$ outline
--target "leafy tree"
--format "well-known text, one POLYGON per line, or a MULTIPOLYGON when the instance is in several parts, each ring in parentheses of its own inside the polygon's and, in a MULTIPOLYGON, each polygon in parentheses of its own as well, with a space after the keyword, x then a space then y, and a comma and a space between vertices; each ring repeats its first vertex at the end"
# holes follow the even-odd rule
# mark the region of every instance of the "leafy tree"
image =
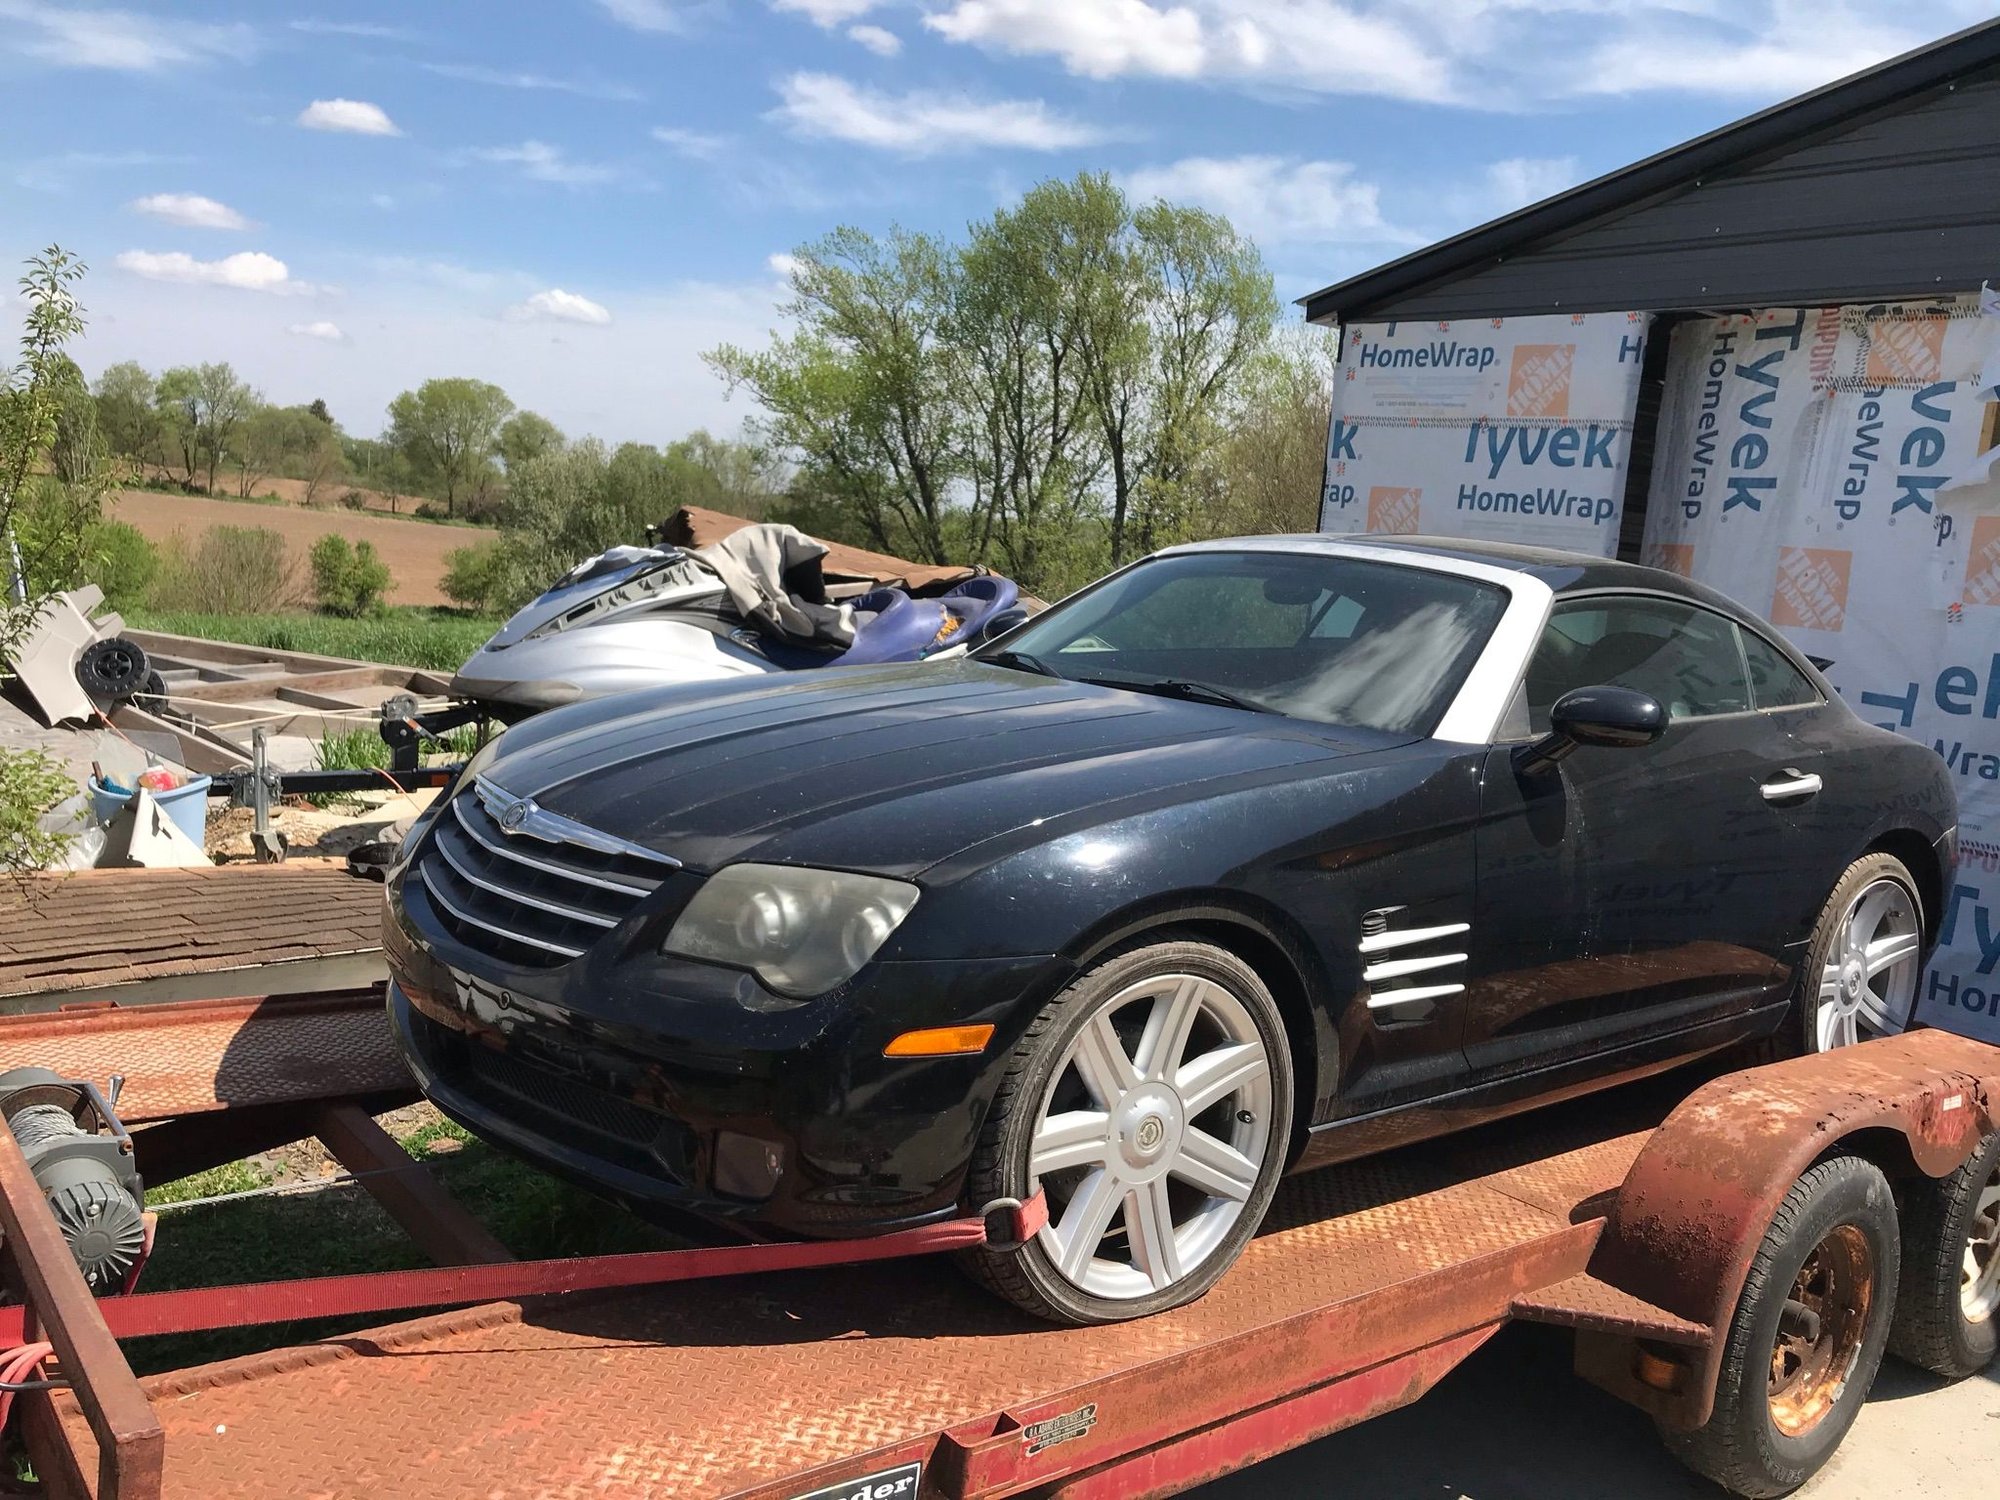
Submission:
POLYGON ((313 418, 329 427, 337 427, 325 401, 316 397, 305 409, 313 418))
POLYGON ((339 482, 344 472, 343 446, 339 428, 324 413, 324 404, 316 401, 312 406, 291 409, 291 434, 286 453, 288 473, 304 483, 303 504, 314 505, 323 488, 339 482))
POLYGON ((685 437, 666 444, 662 453, 674 476, 673 483, 679 505, 698 505, 754 519, 759 518, 782 497, 789 481, 785 466, 763 443, 715 437, 702 428, 685 437))
POLYGON ((228 363, 210 363, 196 367, 180 366, 164 371, 155 386, 155 407, 167 435, 168 468, 177 470, 182 486, 192 490, 205 473, 201 487, 213 492, 217 468, 228 453, 242 423, 257 403, 256 393, 238 378, 228 363))
POLYGON ((554 423, 537 413, 523 410, 508 418, 500 427, 497 439, 497 449, 501 461, 510 474, 522 463, 560 449, 566 441, 564 434, 554 423))
POLYGON ((179 366, 163 371, 155 386, 155 410, 161 435, 163 467, 188 491, 196 488, 202 450, 198 373, 193 367, 179 366))
POLYGON ((286 409, 260 404, 245 415, 232 450, 238 466, 237 491, 239 498, 249 499, 265 479, 284 468, 294 438, 291 415, 286 409))
POLYGON ((102 591, 108 604, 115 609, 129 609, 144 604, 160 563, 157 550, 140 531, 126 522, 98 521, 84 533, 85 559, 80 580, 95 583, 102 591))
POLYGON ((65 377, 49 457, 51 471, 60 482, 70 485, 86 484, 103 471, 107 457, 107 446, 100 428, 97 407, 78 370, 65 377))
POLYGON ((161 430, 157 409, 157 391, 155 379, 137 362, 125 361, 105 368, 94 387, 99 428, 111 453, 147 465, 162 462, 161 430))
POLYGON ((56 245, 27 261, 27 272, 18 283, 25 311, 18 364, 0 372, 0 575, 22 574, 17 588, 0 588, 0 661, 7 660, 53 591, 63 566, 55 560, 74 555, 88 526, 97 519, 102 497, 102 476, 86 475, 82 482, 65 482, 38 472, 50 465, 66 402, 82 388, 81 376, 64 349, 84 328, 83 311, 75 291, 87 268, 56 245))
POLYGON ((513 403, 499 387, 467 377, 428 380, 416 390, 403 392, 390 403, 387 442, 403 454, 413 472, 443 490, 447 515, 456 516, 459 497, 492 461, 501 426, 514 411, 513 403))
POLYGON ((733 388, 746 387, 771 415, 769 429, 776 442, 798 457, 811 488, 853 510, 875 546, 932 562, 947 562, 948 513, 955 488, 966 475, 966 428, 960 383, 964 368, 952 327, 960 276, 956 254, 943 241, 898 229, 883 241, 857 229, 844 228, 799 251, 783 313, 800 328, 759 353, 723 345, 706 358, 733 388))
POLYGON ((332 532, 321 537, 311 549, 310 562, 316 597, 326 611, 347 618, 358 618, 376 612, 391 581, 390 572, 368 540, 350 544, 345 537, 332 532))

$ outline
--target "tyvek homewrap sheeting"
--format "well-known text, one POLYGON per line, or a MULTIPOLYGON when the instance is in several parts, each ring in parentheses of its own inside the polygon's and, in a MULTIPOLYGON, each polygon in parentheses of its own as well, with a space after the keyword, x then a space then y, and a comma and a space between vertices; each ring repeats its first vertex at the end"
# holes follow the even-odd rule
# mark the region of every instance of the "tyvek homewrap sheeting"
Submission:
POLYGON ((1522 317, 1438 323, 1355 324, 1346 328, 1335 382, 1320 519, 1321 532, 1429 533, 1554 546, 1609 556, 1617 546, 1632 428, 1649 314, 1617 313, 1522 317))
POLYGON ((2000 1042, 2000 596, 2000 485, 1990 473, 2000 364, 2000 320, 1971 295, 1909 305, 1775 310, 1684 323, 1674 330, 1648 504, 1643 560, 1713 585, 1771 620, 1805 652, 1833 663, 1826 675, 1863 717, 1932 746, 1954 772, 1960 804, 1961 868, 1942 915, 1943 942, 1918 994, 1918 1019, 2000 1042))

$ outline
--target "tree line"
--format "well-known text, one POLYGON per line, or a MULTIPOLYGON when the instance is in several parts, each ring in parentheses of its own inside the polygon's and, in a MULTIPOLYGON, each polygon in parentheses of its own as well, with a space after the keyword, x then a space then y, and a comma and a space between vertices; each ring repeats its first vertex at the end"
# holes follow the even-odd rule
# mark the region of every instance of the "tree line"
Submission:
POLYGON ((794 255, 786 311, 796 330, 758 350, 726 346, 708 354, 710 366, 764 408, 757 429, 796 469, 788 512, 803 528, 929 562, 985 562, 1052 597, 1155 547, 1196 536, 1313 527, 1328 409, 1332 347, 1319 330, 1281 328, 1272 279, 1254 245, 1219 215, 1162 201, 1136 205, 1105 175, 1046 181, 951 242, 929 234, 839 229, 794 255))

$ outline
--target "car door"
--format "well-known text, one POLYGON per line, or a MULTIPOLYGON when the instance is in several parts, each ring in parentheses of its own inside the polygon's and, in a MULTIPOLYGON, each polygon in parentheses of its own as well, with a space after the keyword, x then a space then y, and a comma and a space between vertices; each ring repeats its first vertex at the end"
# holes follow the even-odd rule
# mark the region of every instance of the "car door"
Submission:
POLYGON ((1467 999, 1465 1051, 1475 1077, 1520 1072, 1674 1034, 1781 1000, 1788 993, 1795 910, 1805 878, 1794 866, 1801 806, 1812 798, 1816 752, 1791 742, 1777 714, 1756 708, 1740 627, 1729 617, 1663 594, 1608 592, 1558 599, 1523 683, 1524 742, 1545 733, 1552 703, 1574 687, 1611 683, 1649 693, 1669 711, 1668 728, 1651 746, 1578 749, 1552 767, 1524 773, 1514 743, 1489 750, 1482 787, 1475 927, 1476 973, 1467 999))

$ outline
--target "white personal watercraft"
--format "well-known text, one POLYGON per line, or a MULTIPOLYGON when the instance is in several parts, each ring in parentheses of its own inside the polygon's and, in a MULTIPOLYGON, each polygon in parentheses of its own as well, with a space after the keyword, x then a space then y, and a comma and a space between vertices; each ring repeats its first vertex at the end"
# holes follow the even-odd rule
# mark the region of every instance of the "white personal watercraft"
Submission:
POLYGON ((638 688, 823 668, 830 665, 914 661, 964 649, 1026 617, 1014 582, 978 571, 947 587, 908 590, 823 567, 828 548, 788 526, 755 525, 701 548, 620 546, 582 562, 514 615, 466 661, 451 681, 452 695, 506 722, 553 707, 638 688))

